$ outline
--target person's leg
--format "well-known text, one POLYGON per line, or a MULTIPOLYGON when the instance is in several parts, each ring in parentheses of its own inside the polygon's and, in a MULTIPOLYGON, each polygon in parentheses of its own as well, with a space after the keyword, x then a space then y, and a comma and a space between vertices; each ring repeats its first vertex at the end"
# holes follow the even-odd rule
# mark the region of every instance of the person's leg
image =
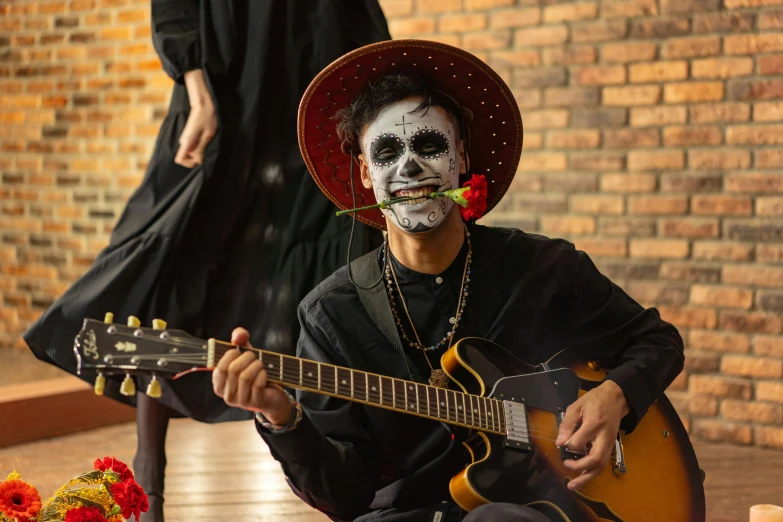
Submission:
POLYGON ((165 441, 169 420, 172 416, 172 410, 158 401, 149 397, 140 391, 137 395, 137 428, 138 440, 137 451, 133 461, 134 473, 137 481, 148 495, 150 508, 146 514, 142 514, 141 522, 163 522, 163 499, 165 468, 166 464, 165 441))
POLYGON ((462 522, 552 522, 546 516, 532 508, 508 503, 493 503, 483 505, 473 510, 462 519, 462 522))

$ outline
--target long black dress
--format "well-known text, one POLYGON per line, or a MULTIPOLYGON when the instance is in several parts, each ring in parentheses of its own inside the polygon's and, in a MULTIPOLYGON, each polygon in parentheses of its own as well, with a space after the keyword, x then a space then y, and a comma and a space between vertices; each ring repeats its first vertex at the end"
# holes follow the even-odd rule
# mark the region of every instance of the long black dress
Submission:
MULTIPOLYGON (((134 314, 149 326, 153 318, 166 319, 170 328, 183 329, 196 336, 229 339, 233 327, 246 326, 251 332, 253 346, 293 353, 299 331, 295 307, 310 289, 345 263, 351 219, 335 217, 333 204, 322 194, 306 170, 297 145, 296 118, 299 101, 311 79, 334 59, 357 47, 390 38, 383 12, 374 0, 152 0, 152 38, 166 72, 176 80, 169 112, 163 123, 144 181, 132 196, 111 237, 110 245, 98 255, 93 266, 23 335, 35 356, 74 374, 77 368, 72 345, 84 317, 102 318, 107 311, 114 312, 117 323, 134 314), (207 149, 202 166, 189 170, 173 162, 189 108, 183 73, 199 67, 205 71, 218 114, 219 131, 207 149)), ((163 385, 163 402, 182 415, 206 422, 247 419, 250 413, 229 407, 213 393, 209 374, 197 374, 163 385)), ((357 223, 354 256, 379 244, 381 233, 357 223)), ((105 395, 133 405, 136 398, 119 395, 119 380, 108 380, 105 395)), ((144 391, 147 380, 137 377, 137 387, 144 391)), ((95 375, 81 376, 91 383, 95 375)))

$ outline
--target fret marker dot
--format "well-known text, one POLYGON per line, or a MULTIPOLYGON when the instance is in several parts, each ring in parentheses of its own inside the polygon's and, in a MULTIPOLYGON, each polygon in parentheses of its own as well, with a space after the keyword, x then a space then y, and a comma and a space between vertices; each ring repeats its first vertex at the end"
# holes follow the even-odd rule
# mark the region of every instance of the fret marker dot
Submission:
POLYGON ((268 365, 269 368, 274 368, 274 364, 271 363, 269 364, 268 365))
POLYGON ((445 406, 445 403, 444 402, 440 402, 440 403, 441 406, 445 406))
POLYGON ((341 383, 345 385, 347 384, 347 381, 346 380, 342 380, 341 383))
POLYGON ((308 377, 312 377, 312 372, 308 372, 307 375, 308 377))
POLYGON ((414 409, 414 405, 412 404, 410 404, 409 408, 412 409, 414 409))
POLYGON ((409 389, 412 390, 414 389, 413 386, 409 386, 409 389))
POLYGON ((462 410, 462 406, 458 406, 458 410, 462 410))
POLYGON ((473 410, 474 413, 478 413, 478 410, 476 409, 473 410))
POLYGON ((371 389, 373 391, 377 391, 375 386, 372 386, 371 389))

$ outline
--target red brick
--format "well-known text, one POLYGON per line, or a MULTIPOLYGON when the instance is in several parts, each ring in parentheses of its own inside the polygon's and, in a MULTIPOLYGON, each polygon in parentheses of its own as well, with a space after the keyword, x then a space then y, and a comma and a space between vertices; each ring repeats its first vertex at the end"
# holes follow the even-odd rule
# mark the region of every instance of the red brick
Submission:
POLYGON ((726 192, 764 192, 768 193, 783 192, 783 174, 755 172, 749 173, 734 173, 726 176, 725 185, 726 192))
POLYGON ((660 99, 661 91, 659 86, 635 86, 613 87, 607 87, 603 89, 603 104, 615 106, 649 105, 656 104, 660 99))
POLYGON ((783 80, 766 79, 762 80, 734 79, 729 81, 728 86, 728 98, 738 100, 752 100, 775 99, 780 98, 783 94, 783 80))
POLYGON ((519 169, 525 171, 554 171, 565 170, 566 164, 566 156, 561 153, 554 153, 546 152, 542 153, 523 154, 519 165, 519 169))
POLYGON ((544 23, 549 23, 581 20, 595 18, 598 12, 597 4, 590 2, 583 2, 581 3, 575 3, 560 5, 552 5, 544 7, 543 17, 544 23))
POLYGON ((594 47, 587 45, 580 45, 576 46, 566 46, 548 47, 541 50, 541 59, 543 64, 548 66, 557 65, 573 65, 593 63, 596 61, 596 51, 594 47))
POLYGON ((780 402, 783 403, 783 382, 771 381, 762 381, 756 383, 756 400, 780 402))
POLYGON ((541 219, 541 230, 545 233, 570 235, 591 234, 595 233, 595 219, 591 217, 575 216, 543 216, 541 219))
POLYGON ((718 411, 718 401, 714 397, 698 396, 689 396, 688 403, 688 410, 692 415, 701 416, 707 416, 711 417, 716 415, 718 411))
POLYGON ((783 449, 783 428, 769 427, 755 426, 754 431, 755 441, 758 446, 783 449))
POLYGON ((541 105, 541 91, 538 89, 515 89, 513 92, 516 102, 521 110, 537 107, 541 105))
POLYGON ((462 0, 416 0, 416 11, 420 14, 430 14, 456 11, 460 11, 462 8, 462 0))
POLYGON ((750 105, 746 103, 734 102, 728 102, 724 103, 713 103, 690 105, 690 122, 695 123, 731 122, 746 121, 750 119, 750 105))
POLYGON ((720 190, 722 178, 719 174, 705 173, 694 173, 687 172, 683 173, 671 173, 663 174, 661 178, 660 187, 661 192, 712 192, 720 190))
POLYGON ((656 129, 629 129, 615 129, 603 131, 603 146, 608 149, 629 148, 643 148, 656 147, 660 145, 659 131, 656 129))
POLYGON ((753 303, 753 291, 748 289, 742 288, 721 286, 693 285, 691 288, 691 303, 699 305, 711 305, 717 307, 723 307, 749 309, 753 303))
POLYGON ((511 41, 511 34, 506 31, 489 31, 478 33, 470 33, 462 35, 462 47, 468 50, 485 50, 504 49, 508 47, 511 41))
POLYGON ((692 434, 709 441, 718 442, 731 442, 731 443, 748 445, 752 443, 753 437, 751 426, 710 419, 696 419, 693 421, 692 434))
POLYGON ((722 141, 722 132, 719 127, 705 126, 691 127, 668 127, 663 130, 663 140, 665 146, 700 145, 719 145, 722 141))
POLYGON ((600 56, 602 62, 626 63, 642 61, 650 61, 655 59, 657 52, 657 45, 652 42, 638 41, 640 42, 629 41, 620 43, 607 43, 600 48, 600 56))
POLYGON ((756 201, 756 215, 761 216, 783 216, 783 197, 759 197, 756 201))
POLYGON ((631 38, 638 39, 652 38, 653 39, 667 39, 676 36, 680 36, 688 33, 689 29, 689 22, 687 18, 667 17, 652 17, 654 18, 637 19, 631 21, 631 38))
POLYGON ((682 218, 666 219, 661 221, 659 228, 664 237, 697 238, 703 238, 718 237, 720 232, 718 220, 714 219, 682 218))
POLYGON ((783 144, 783 125, 775 124, 771 125, 739 125, 726 127, 726 141, 730 144, 774 145, 778 145, 783 144))
POLYGON ((435 30, 435 19, 427 17, 409 17, 411 18, 395 19, 389 20, 388 24, 390 33, 396 38, 407 36, 433 33, 435 30))
POLYGON ((731 239, 746 241, 755 241, 762 242, 783 240, 783 224, 778 220, 767 220, 760 218, 758 219, 746 219, 742 220, 734 219, 726 219, 724 223, 724 235, 731 239))
POLYGON ((770 9, 759 12, 758 23, 759 29, 763 30, 768 29, 779 29, 783 28, 783 9, 770 9))
POLYGON ((627 245, 625 239, 595 238, 580 238, 574 240, 575 248, 582 250, 592 257, 625 257, 627 254, 627 245))
POLYGON ((685 165, 683 152, 679 150, 662 150, 648 151, 643 150, 639 151, 629 151, 627 159, 629 170, 669 170, 682 169, 685 165))
POLYGON ((652 192, 655 188, 656 184, 656 180, 655 176, 651 174, 633 173, 625 174, 605 174, 601 176, 600 185, 601 192, 652 192))
POLYGON ((756 305, 757 309, 783 314, 783 292, 774 290, 758 290, 756 298, 756 305))
POLYGON ((490 9, 498 7, 507 7, 515 4, 515 0, 464 0, 464 8, 468 10, 477 10, 490 9))
POLYGON ((688 65, 686 61, 662 61, 658 62, 634 64, 629 67, 629 78, 631 83, 655 83, 667 81, 683 80, 687 78, 688 74, 688 65))
MULTIPOLYGON (((753 117, 754 121, 776 121, 783 120, 783 102, 773 101, 775 102, 761 102, 754 104, 753 113, 753 117)), ((768 149, 764 150, 756 151, 757 158, 760 153, 766 153, 771 151, 768 149)), ((773 153, 778 151, 772 150, 773 153)))
POLYGON ((569 199, 569 208, 572 213, 605 214, 622 214, 624 209, 624 202, 622 196, 603 195, 572 195, 569 199))
POLYGON ((561 194, 546 194, 535 193, 531 194, 517 194, 513 195, 514 208, 522 212, 540 214, 553 213, 557 214, 566 212, 567 206, 567 199, 565 195, 561 194))
POLYGON ((527 47, 554 45, 564 43, 568 37, 568 28, 563 25, 557 25, 553 26, 539 27, 527 29, 520 29, 515 32, 515 45, 527 47))
POLYGON ((779 0, 725 0, 724 3, 725 7, 729 9, 733 9, 747 7, 764 7, 774 5, 779 5, 783 3, 783 1, 779 0))
POLYGON ((783 50, 783 34, 779 33, 757 33, 755 34, 729 35, 724 38, 724 52, 727 54, 756 54, 774 51, 779 51, 783 50))
POLYGON ((755 285, 769 287, 779 287, 783 286, 783 267, 779 267, 752 265, 724 265, 722 273, 722 278, 725 283, 755 285))
POLYGON ((699 37, 673 38, 663 41, 661 49, 661 57, 670 59, 675 58, 690 58, 716 55, 720 53, 721 47, 720 37, 716 36, 703 36, 699 37))
POLYGON ((688 163, 690 168, 701 170, 718 170, 741 169, 750 167, 750 151, 739 149, 722 149, 710 148, 708 149, 696 149, 688 151, 688 163))
POLYGON ((621 153, 617 153, 609 151, 591 152, 571 153, 569 165, 571 169, 577 170, 598 171, 614 171, 623 169, 625 162, 625 155, 621 153))
POLYGON ((751 75, 754 67, 752 58, 710 58, 708 59, 694 60, 691 65, 691 74, 693 78, 699 79, 728 78, 751 75))
POLYGON ((711 353, 696 353, 688 351, 686 354, 684 364, 685 369, 690 373, 713 373, 717 371, 719 366, 719 356, 711 353))
MULTIPOLYGON (((539 51, 529 51, 494 51, 491 55, 493 65, 521 67, 527 67, 538 66, 541 62, 539 51)), ((528 74, 533 71, 519 71, 528 74)))
POLYGON ((779 358, 783 358, 783 337, 777 336, 756 335, 754 341, 754 353, 759 355, 779 358))
POLYGON ((696 214, 727 215, 751 215, 753 208, 751 197, 722 195, 714 194, 716 195, 693 195, 691 202, 691 213, 696 214))
POLYGON ((689 82, 685 83, 666 84, 664 87, 664 99, 666 103, 699 102, 721 100, 724 95, 724 86, 722 82, 689 82))
POLYGON ((586 85, 605 85, 624 84, 626 80, 626 71, 624 66, 589 66, 574 68, 571 73, 571 77, 577 84, 586 85))
POLYGON ((593 106, 598 103, 599 93, 598 89, 594 87, 554 87, 546 89, 544 94, 545 98, 544 101, 546 106, 593 106))
POLYGON ((642 258, 684 258, 688 256, 689 252, 689 247, 688 242, 684 240, 662 239, 630 239, 630 253, 631 257, 642 258))
POLYGON ((627 291, 638 303, 653 305, 659 304, 676 305, 681 305, 687 303, 688 297, 688 288, 681 284, 666 282, 636 281, 630 281, 627 285, 627 291))
POLYGON ((490 26, 493 28, 514 28, 519 27, 534 26, 539 24, 541 20, 541 12, 538 7, 532 8, 524 8, 520 7, 515 9, 495 11, 490 13, 490 26))
POLYGON ((601 2, 601 18, 630 18, 644 16, 653 16, 659 14, 655 0, 607 0, 601 2))
POLYGON ((563 193, 580 192, 594 192, 596 189, 596 180, 594 174, 586 173, 545 173, 543 181, 543 191, 547 191, 563 193))
POLYGON ((748 353, 750 349, 750 344, 747 335, 725 332, 720 332, 705 330, 691 330, 689 333, 688 344, 690 348, 701 350, 706 350, 718 352, 735 353, 748 353))
POLYGON ((721 328, 726 330, 759 333, 779 334, 783 329, 783 319, 774 313, 762 312, 739 312, 731 311, 729 312, 723 312, 720 317, 720 322, 721 328))
POLYGON ((691 377, 689 385, 689 392, 696 394, 749 400, 752 395, 752 386, 750 380, 732 377, 697 375, 691 377))
POLYGON ((603 21, 584 23, 576 23, 572 25, 572 33, 571 40, 575 43, 580 43, 610 41, 616 41, 625 38, 627 31, 626 21, 622 20, 610 20, 608 21, 603 21))
MULTIPOLYGON (((620 217, 612 216, 599 217, 599 226, 600 234, 606 236, 628 236, 632 234, 636 237, 651 237, 655 235, 656 231, 656 224, 654 218, 641 217, 630 217, 624 216, 620 217)), ((658 276, 658 266, 652 263, 650 266, 655 271, 647 275, 642 269, 642 275, 654 278, 658 276)))
POLYGON ((783 363, 780 359, 762 358, 738 355, 727 355, 722 358, 720 371, 724 374, 745 377, 770 378, 780 378, 783 374, 783 363))
POLYGON ((411 15, 413 8, 413 0, 379 0, 384 13, 387 18, 393 18, 411 15))
POLYGON ((568 131, 549 131, 547 138, 547 147, 555 149, 575 149, 596 148, 600 142, 600 133, 596 130, 572 130, 568 131))
POLYGON ((756 251, 756 258, 759 263, 775 263, 783 261, 783 244, 758 244, 756 251))
POLYGON ((709 12, 713 12, 719 9, 721 0, 662 0, 662 12, 665 14, 677 14, 701 12, 705 11, 709 12))
POLYGON ((687 110, 686 106, 672 106, 660 105, 662 106, 642 107, 635 107, 630 109, 630 122, 632 126, 637 127, 660 126, 673 123, 685 123, 687 116, 687 110))
MULTIPOLYGON (((542 110, 526 112, 524 122, 525 129, 533 129, 564 128, 568 123, 568 111, 563 109, 552 109, 548 110, 542 110)), ((525 139, 527 142, 527 135, 525 139)))

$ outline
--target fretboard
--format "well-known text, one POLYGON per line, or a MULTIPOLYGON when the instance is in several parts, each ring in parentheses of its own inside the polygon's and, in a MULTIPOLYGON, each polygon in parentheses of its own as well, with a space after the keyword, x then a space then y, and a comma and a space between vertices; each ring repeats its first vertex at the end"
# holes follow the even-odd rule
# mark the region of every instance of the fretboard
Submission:
POLYGON ((366 372, 262 350, 260 359, 268 374, 269 380, 289 387, 316 392, 346 400, 419 416, 473 429, 504 435, 503 404, 498 400, 366 372))

